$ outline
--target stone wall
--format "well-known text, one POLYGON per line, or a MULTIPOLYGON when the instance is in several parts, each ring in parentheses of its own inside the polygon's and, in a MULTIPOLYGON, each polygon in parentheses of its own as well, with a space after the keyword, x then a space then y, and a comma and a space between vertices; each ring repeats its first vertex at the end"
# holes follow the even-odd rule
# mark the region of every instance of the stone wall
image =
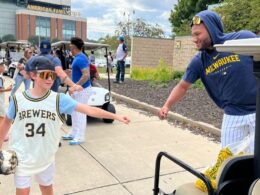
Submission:
POLYGON ((173 58, 173 66, 174 70, 185 70, 190 61, 194 55, 195 54, 198 52, 195 47, 195 44, 192 42, 191 37, 192 36, 182 36, 178 37, 175 37, 174 43, 173 58))
POLYGON ((132 66, 149 66, 153 67, 158 65, 160 59, 163 59, 166 64, 173 67, 174 70, 185 70, 193 55, 197 53, 195 46, 191 39, 191 36, 183 36, 179 37, 175 37, 175 39, 162 39, 150 38, 134 37, 132 40, 132 66))
POLYGON ((158 65, 161 58, 162 59, 163 59, 166 64, 170 66, 173 66, 173 56, 174 40, 170 39, 150 38, 134 37, 132 40, 132 52, 131 50, 132 56, 132 63, 130 63, 134 66, 149 66, 153 67, 158 65))

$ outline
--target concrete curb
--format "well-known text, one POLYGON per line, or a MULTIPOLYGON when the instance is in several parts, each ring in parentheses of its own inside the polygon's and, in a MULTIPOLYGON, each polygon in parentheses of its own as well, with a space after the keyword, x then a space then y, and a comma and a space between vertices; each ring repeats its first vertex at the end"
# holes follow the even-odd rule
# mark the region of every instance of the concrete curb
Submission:
MULTIPOLYGON (((171 119, 177 120, 183 123, 191 125, 191 126, 199 128, 207 132, 220 136, 221 132, 220 129, 217 128, 212 125, 199 121, 195 121, 188 118, 179 114, 175 113, 170 111, 168 114, 168 118, 171 119)), ((158 112, 160 108, 148 104, 128 97, 111 92, 112 96, 115 100, 120 100, 124 102, 128 103, 134 106, 136 107, 134 108, 140 109, 151 112, 152 113, 156 115, 157 115, 158 112)))

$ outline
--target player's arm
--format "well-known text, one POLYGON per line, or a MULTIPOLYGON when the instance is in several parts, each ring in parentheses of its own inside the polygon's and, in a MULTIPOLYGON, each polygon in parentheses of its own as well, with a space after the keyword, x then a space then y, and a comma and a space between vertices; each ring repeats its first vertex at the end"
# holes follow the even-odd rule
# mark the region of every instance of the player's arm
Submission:
POLYGON ((63 82, 70 87, 73 88, 73 91, 79 91, 83 90, 82 86, 75 84, 68 76, 62 68, 61 66, 57 66, 56 65, 55 70, 56 73, 63 82))
POLYGON ((12 85, 10 85, 6 88, 0 87, 0 93, 10 91, 12 90, 12 85))
POLYGON ((190 87, 192 84, 184 80, 181 80, 173 89, 170 94, 162 108, 160 110, 158 114, 160 119, 162 119, 166 118, 168 112, 171 107, 172 106, 178 102, 181 98, 183 98, 187 91, 190 87))
POLYGON ((12 124, 12 120, 9 119, 5 116, 0 125, 0 151, 1 151, 4 139, 5 139, 5 137, 7 134, 12 124))
POLYGON ((88 79, 89 81, 90 75, 89 68, 83 68, 82 70, 81 68, 82 75, 78 82, 77 83, 77 84, 82 86, 83 84, 87 82, 88 79))
POLYGON ((131 121, 130 120, 128 117, 119 115, 112 113, 106 111, 99 108, 89 106, 84 104, 78 103, 75 109, 77 111, 93 117, 100 118, 112 119, 117 120, 126 124, 127 124, 131 121))

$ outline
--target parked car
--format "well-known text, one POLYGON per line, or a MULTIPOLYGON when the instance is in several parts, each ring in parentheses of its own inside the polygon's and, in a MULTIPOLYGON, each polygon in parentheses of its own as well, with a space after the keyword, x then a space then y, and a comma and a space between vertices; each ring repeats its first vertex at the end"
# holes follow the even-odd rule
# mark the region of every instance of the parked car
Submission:
POLYGON ((104 59, 96 59, 95 62, 95 66, 98 67, 106 67, 106 60, 104 59))
POLYGON ((126 67, 130 67, 131 65, 131 56, 127 56, 129 57, 126 57, 125 64, 126 67))

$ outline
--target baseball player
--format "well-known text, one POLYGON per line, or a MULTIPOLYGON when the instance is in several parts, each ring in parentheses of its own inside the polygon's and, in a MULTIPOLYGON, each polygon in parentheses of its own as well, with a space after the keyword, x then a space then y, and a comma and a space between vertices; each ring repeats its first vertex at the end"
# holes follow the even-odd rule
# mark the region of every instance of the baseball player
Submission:
POLYGON ((17 93, 12 99, 9 106, 8 111, 0 128, 0 152, 1 150, 4 138, 11 126, 10 149, 16 152, 18 160, 18 166, 16 167, 14 181, 15 179, 16 191, 16 195, 28 195, 30 191, 30 182, 32 177, 34 176, 40 187, 42 194, 53 195, 53 183, 55 154, 57 151, 60 138, 60 128, 62 124, 61 113, 70 114, 75 110, 82 113, 92 116, 97 117, 114 119, 124 123, 129 123, 129 119, 125 116, 121 116, 110 113, 98 108, 91 107, 77 102, 67 95, 54 92, 50 90, 51 87, 56 77, 55 67, 49 59, 43 56, 37 56, 28 64, 30 77, 34 80, 34 88, 28 90, 22 93, 17 93))
MULTIPOLYGON (((77 37, 72 37, 70 41, 70 49, 72 53, 75 57, 72 64, 72 81, 78 85, 82 86, 84 90, 76 92, 75 92, 71 95, 73 99, 81 103, 86 104, 87 104, 89 98, 91 94, 91 86, 90 75, 89 62, 85 54, 81 53, 84 46, 84 44, 83 40, 77 37)), ((69 143, 71 145, 75 145, 83 143, 85 138, 85 130, 87 126, 87 117, 83 114, 76 111, 72 113, 72 130, 67 135, 63 136, 63 140, 70 140, 69 143)))
MULTIPOLYGON (((188 66, 183 78, 174 88, 164 105, 159 112, 159 118, 163 119, 166 117, 170 107, 177 103, 185 95, 187 91, 196 80, 201 79, 209 95, 216 104, 219 107, 224 110, 224 115, 221 130, 221 144, 223 148, 228 145, 242 140, 248 135, 254 138, 255 122, 256 100, 256 80, 253 74, 253 61, 252 57, 234 54, 235 53, 217 52, 212 45, 216 44, 222 44, 228 40, 247 38, 253 38, 257 37, 255 34, 249 31, 242 31, 230 33, 224 33, 221 18, 214 12, 206 10, 199 13, 192 19, 192 39, 199 51, 192 59, 188 66)), ((252 139, 250 152, 253 152, 254 140, 252 139)))

